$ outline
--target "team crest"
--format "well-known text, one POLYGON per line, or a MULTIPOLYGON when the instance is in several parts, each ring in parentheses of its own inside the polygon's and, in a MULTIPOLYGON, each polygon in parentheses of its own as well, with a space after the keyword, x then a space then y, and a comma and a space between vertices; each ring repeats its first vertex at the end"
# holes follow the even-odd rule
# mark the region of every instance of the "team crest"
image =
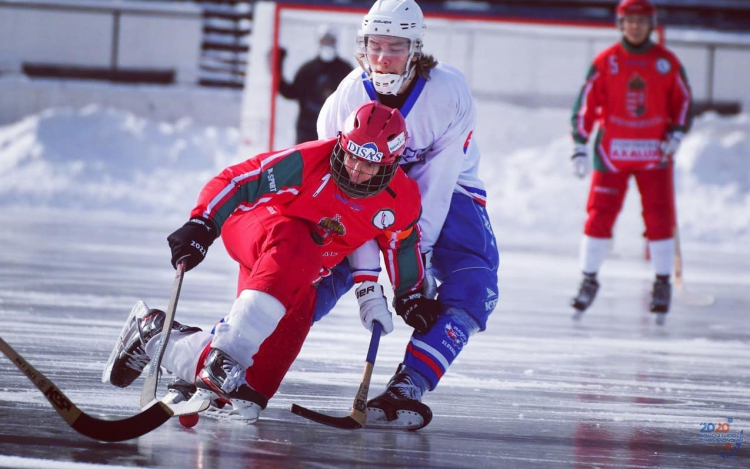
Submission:
POLYGON ((656 61, 656 67, 658 72, 662 74, 666 74, 670 72, 671 68, 671 64, 670 63, 667 59, 661 58, 656 61))
POLYGON ((628 83, 626 95, 626 108, 631 117, 640 117, 644 115, 646 111, 646 91, 647 85, 644 79, 637 74, 632 77, 628 83))
POLYGON ((382 161, 383 153, 379 151, 377 145, 373 142, 369 142, 362 145, 361 146, 350 140, 347 143, 347 150, 350 154, 368 161, 376 163, 382 161))
POLYGON ((392 226, 395 222, 395 216, 394 212, 388 209, 383 209, 376 213, 372 220, 372 224, 376 227, 380 229, 384 229, 392 226))
POLYGON ((332 239, 332 235, 342 236, 346 234, 346 228, 340 220, 340 215, 336 214, 333 218, 327 217, 322 218, 317 225, 316 230, 312 232, 313 239, 317 244, 322 245, 328 244, 332 239))
POLYGON ((458 328, 453 327, 452 323, 447 323, 445 327, 445 333, 449 340, 452 342, 453 346, 460 350, 467 342, 467 338, 464 332, 458 328))

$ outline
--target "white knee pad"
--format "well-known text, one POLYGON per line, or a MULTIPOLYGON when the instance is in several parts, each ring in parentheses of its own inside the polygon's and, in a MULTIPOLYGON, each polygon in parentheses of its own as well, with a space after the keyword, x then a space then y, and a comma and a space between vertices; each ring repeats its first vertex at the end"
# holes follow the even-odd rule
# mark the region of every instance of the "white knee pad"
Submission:
POLYGON ((254 290, 243 290, 234 303, 229 315, 224 322, 216 326, 211 346, 220 350, 227 354, 245 368, 250 367, 253 363, 253 358, 262 344, 275 330, 286 311, 282 303, 270 294, 254 290))

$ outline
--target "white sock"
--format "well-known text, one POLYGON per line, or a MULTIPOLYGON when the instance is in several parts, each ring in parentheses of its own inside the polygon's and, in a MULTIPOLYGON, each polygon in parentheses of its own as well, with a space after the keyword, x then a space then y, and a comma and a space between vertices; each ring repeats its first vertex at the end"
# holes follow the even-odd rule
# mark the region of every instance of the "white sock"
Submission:
POLYGON ((253 363, 253 357, 258 351, 263 342, 273 333, 286 312, 285 308, 279 300, 267 293, 254 290, 243 290, 240 295, 235 301, 227 319, 216 326, 211 346, 220 350, 235 360, 244 368, 250 367, 253 363))
MULTIPOLYGON (((191 382, 195 379, 197 369, 198 361, 202 352, 214 336, 208 332, 202 331, 187 334, 172 330, 164 354, 161 365, 181 379, 191 382)), ((162 333, 159 333, 150 340, 145 349, 148 356, 153 358, 161 341, 162 333)))
POLYGON ((579 254, 581 270, 586 273, 597 273, 599 270, 609 249, 610 238, 596 238, 584 235, 581 241, 579 254))
POLYGON ((654 269, 656 275, 671 275, 674 263, 674 238, 670 238, 656 241, 649 241, 648 246, 654 269))

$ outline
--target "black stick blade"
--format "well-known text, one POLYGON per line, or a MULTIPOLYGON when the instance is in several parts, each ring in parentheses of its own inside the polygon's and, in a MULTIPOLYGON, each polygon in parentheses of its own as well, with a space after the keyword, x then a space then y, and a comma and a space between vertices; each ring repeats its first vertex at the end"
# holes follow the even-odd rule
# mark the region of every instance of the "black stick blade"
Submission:
POLYGON ((342 417, 335 417, 319 413, 292 403, 291 412, 302 417, 315 422, 341 429, 353 430, 362 428, 363 425, 350 416, 342 417))
POLYGON ((95 418, 83 413, 71 424, 72 428, 83 435, 96 440, 108 442, 119 442, 137 438, 156 429, 170 419, 173 413, 165 403, 158 402, 139 414, 120 420, 103 420, 95 418))

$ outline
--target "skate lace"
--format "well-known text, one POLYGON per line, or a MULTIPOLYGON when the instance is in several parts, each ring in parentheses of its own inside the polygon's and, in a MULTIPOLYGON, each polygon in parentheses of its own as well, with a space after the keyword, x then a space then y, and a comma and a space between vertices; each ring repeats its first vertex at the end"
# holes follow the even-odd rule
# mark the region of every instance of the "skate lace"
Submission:
MULTIPOLYGON (((126 350, 122 350, 124 354, 129 357, 125 364, 128 367, 139 372, 143 371, 150 361, 150 359, 145 352, 146 341, 144 335, 141 325, 141 321, 137 319, 136 323, 139 340, 141 344, 134 349, 132 354, 126 350)), ((123 342, 123 348, 125 345, 123 342)))
POLYGON ((237 363, 233 361, 223 360, 221 367, 225 373, 226 377, 221 386, 222 391, 228 393, 233 391, 240 387, 245 381, 245 370, 237 363))
POLYGON ((421 391, 418 386, 415 385, 408 376, 403 376, 402 378, 394 382, 390 385, 388 390, 396 396, 403 399, 408 399, 420 401, 421 399, 421 391))
POLYGON ((131 354, 124 350, 124 354, 130 357, 125 364, 130 368, 137 371, 142 371, 150 361, 150 359, 145 353, 142 347, 140 346, 133 351, 135 352, 131 354))

